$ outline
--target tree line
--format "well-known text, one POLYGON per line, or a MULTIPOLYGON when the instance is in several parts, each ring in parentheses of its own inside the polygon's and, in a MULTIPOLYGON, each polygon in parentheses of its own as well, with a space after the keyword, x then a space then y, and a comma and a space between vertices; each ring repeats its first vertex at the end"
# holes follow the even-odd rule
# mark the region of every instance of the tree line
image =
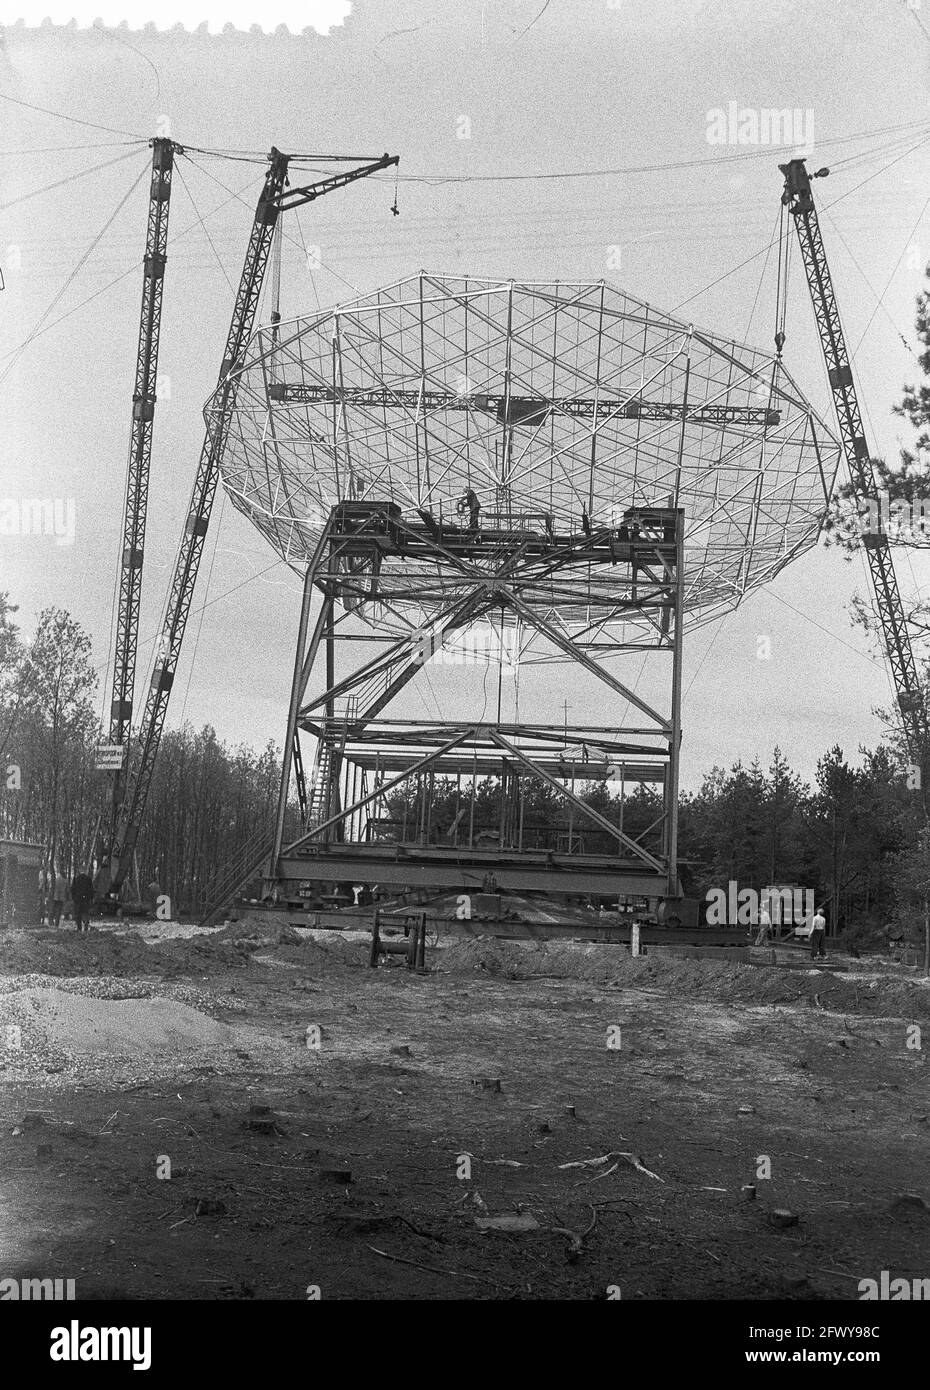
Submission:
MULTIPOLYGON (((893 925, 913 923, 923 903, 920 876, 926 820, 922 796, 900 753, 882 743, 876 750, 861 749, 855 766, 836 745, 819 759, 813 784, 806 784, 792 769, 777 746, 766 769, 758 762, 711 768, 698 790, 679 797, 679 843, 683 892, 705 902, 711 889, 726 889, 729 883, 756 890, 778 884, 810 889, 825 908, 832 931, 858 930, 866 937, 893 925)), ((449 778, 427 789, 425 778, 420 786, 400 787, 391 799, 391 823, 406 826, 406 838, 430 843, 489 844, 497 841, 505 798, 498 779, 479 781, 474 798, 449 778)), ((552 787, 526 780, 519 829, 507 824, 507 844, 573 853, 609 854, 617 851, 616 838, 567 805, 552 787)), ((578 798, 631 837, 657 849, 648 835, 662 809, 661 795, 646 784, 625 792, 622 809, 617 782, 600 781, 576 784, 578 798)))
MULTIPOLYGON (((68 613, 53 606, 41 611, 31 641, 23 641, 9 593, 0 593, 0 769, 3 791, 0 801, 0 838, 40 843, 46 863, 71 879, 76 872, 90 869, 101 831, 109 829, 111 780, 95 768, 95 747, 107 737, 94 706, 99 682, 93 665, 90 639, 68 613)), ((136 867, 141 895, 153 880, 169 895, 176 911, 195 913, 204 906, 217 870, 273 818, 281 769, 280 751, 271 743, 258 752, 247 746, 227 747, 208 724, 198 732, 189 725, 163 733, 137 847, 136 867)))

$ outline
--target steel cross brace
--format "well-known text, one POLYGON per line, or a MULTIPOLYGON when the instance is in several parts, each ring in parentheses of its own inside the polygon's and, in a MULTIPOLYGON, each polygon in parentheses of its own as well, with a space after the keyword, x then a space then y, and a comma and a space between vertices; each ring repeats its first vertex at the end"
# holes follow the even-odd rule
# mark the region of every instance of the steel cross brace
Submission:
POLYGON ((492 728, 489 732, 490 739, 503 749, 513 758, 521 763, 538 778, 554 788, 579 811, 648 864, 659 873, 666 873, 665 866, 593 808, 566 788, 554 777, 536 764, 507 739, 492 728))
POLYGON ((408 779, 455 747, 460 745, 476 733, 475 727, 469 726, 464 728, 440 747, 432 751, 403 771, 387 781, 377 786, 370 792, 311 829, 290 844, 281 853, 285 855, 292 854, 333 826, 408 779))
POLYGON ((586 654, 568 637, 559 632, 557 628, 522 602, 512 590, 504 589, 503 593, 514 610, 520 614, 526 622, 538 630, 554 644, 654 721, 667 736, 671 733, 671 721, 654 709, 620 681, 586 654))

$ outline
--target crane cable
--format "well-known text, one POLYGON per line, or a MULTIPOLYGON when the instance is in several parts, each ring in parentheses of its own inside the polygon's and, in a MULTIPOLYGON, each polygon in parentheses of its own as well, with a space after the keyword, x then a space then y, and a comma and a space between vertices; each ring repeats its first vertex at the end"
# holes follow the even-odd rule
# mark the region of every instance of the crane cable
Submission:
POLYGON ((765 250, 765 258, 748 319, 744 337, 744 341, 748 343, 750 339, 753 322, 761 293, 767 281, 768 268, 771 250, 778 241, 778 216, 776 216, 776 223, 774 232, 765 250))
MULTIPOLYGON (((134 261, 129 267, 76 305, 62 314, 44 327, 35 331, 31 337, 37 338, 52 330, 97 298, 137 271, 138 262, 134 261)), ((169 247, 173 246, 199 225, 195 222, 169 238, 169 247)), ((238 196, 233 191, 229 197, 219 204, 208 216, 212 216, 224 208, 238 196)), ((0 363, 19 353, 20 348, 15 348, 0 356, 0 363)), ((252 180, 244 186, 242 191, 251 186, 252 180)))
POLYGON ((132 148, 117 156, 100 164, 73 173, 51 184, 45 184, 28 192, 0 204, 0 211, 5 211, 41 194, 56 190, 81 178, 86 177, 130 158, 139 152, 139 142, 132 142, 132 148))
MULTIPOLYGON (((767 253, 771 245, 771 241, 765 246, 760 248, 674 306, 669 312, 674 314, 748 265, 767 253)), ((824 214, 870 182, 884 173, 895 164, 927 143, 929 137, 924 137, 915 144, 906 149, 862 180, 852 188, 841 194, 829 204, 820 209, 824 214)))
POLYGON ((198 219, 196 225, 204 232, 220 271, 230 291, 234 295, 235 291, 223 264, 211 235, 205 224, 205 216, 200 212, 181 169, 179 164, 175 164, 177 174, 194 212, 198 219))
POLYGON ((138 175, 68 276, 65 282, 50 302, 25 339, 10 353, 7 366, 0 374, 0 384, 2 384, 18 362, 22 354, 40 333, 48 317, 74 281, 121 211, 141 181, 147 174, 149 165, 147 160, 138 175))
MULTIPOLYGON (((239 202, 251 210, 251 206, 245 198, 231 190, 228 186, 195 160, 191 159, 190 162, 215 183, 239 202)), ((321 260, 320 267, 339 280, 357 295, 361 293, 359 287, 353 284, 330 266, 326 265, 321 260)), ((287 240, 296 246, 298 242, 291 236, 286 236, 287 240)))
POLYGON ((777 358, 781 360, 786 334, 787 295, 790 269, 790 254, 792 242, 787 223, 788 215, 786 207, 782 202, 780 206, 778 237, 775 324, 774 338, 777 358))

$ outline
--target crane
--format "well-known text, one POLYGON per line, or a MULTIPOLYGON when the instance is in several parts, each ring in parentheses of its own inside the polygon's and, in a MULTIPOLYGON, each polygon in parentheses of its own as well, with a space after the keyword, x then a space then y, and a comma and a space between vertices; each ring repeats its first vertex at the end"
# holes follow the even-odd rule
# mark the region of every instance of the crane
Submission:
MULTIPOLYGON (((878 500, 878 491, 863 428, 858 398, 811 189, 811 178, 825 177, 830 171, 825 168, 809 174, 804 159, 797 158, 778 166, 784 177, 782 200, 794 221, 815 315, 839 427, 843 451, 857 500, 878 500)), ((863 537, 886 656, 889 663, 908 752, 914 764, 922 767, 928 732, 925 706, 887 534, 880 529, 863 537)))
POLYGON ((236 400, 238 381, 236 370, 252 330, 279 213, 300 207, 344 186, 398 164, 400 157, 387 155, 298 188, 288 187, 289 156, 272 146, 263 186, 259 196, 219 372, 218 384, 205 413, 205 435, 177 556, 154 668, 149 685, 132 780, 118 813, 109 861, 100 866, 95 887, 99 898, 116 897, 130 868, 141 825, 209 523, 227 431, 236 400))
POLYGON ((152 163, 145 253, 143 263, 143 286, 131 416, 131 426, 119 568, 119 596, 113 660, 108 749, 104 760, 113 766, 109 836, 104 845, 111 852, 125 787, 127 746, 131 730, 150 465, 155 411, 159 345, 174 155, 184 150, 165 136, 152 139, 152 163))

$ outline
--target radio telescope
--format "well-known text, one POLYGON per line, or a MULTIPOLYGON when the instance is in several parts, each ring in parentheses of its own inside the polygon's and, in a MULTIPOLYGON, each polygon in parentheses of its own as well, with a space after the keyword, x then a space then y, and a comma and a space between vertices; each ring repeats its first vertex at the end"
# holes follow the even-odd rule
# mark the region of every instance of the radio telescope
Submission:
POLYGON ((304 580, 280 790, 267 884, 339 883, 467 892, 492 881, 505 891, 660 897, 679 896, 677 831, 684 630, 732 609, 818 539, 839 461, 839 444, 777 358, 666 315, 606 283, 529 283, 420 274, 334 309, 256 331, 234 368, 237 389, 222 465, 226 493, 304 580), (482 620, 533 663, 573 662, 571 689, 597 723, 556 718, 548 678, 535 717, 509 716, 502 702, 502 655, 496 702, 468 703, 464 681, 448 682, 439 719, 414 717, 407 687, 435 652, 474 632, 482 620), (526 788, 540 781, 564 803, 565 823, 544 832, 525 823, 526 788), (623 828, 624 787, 653 787, 657 812, 639 834, 623 828), (575 781, 618 781, 618 823, 574 795, 575 781), (624 671, 645 652, 663 653, 661 689, 647 696, 624 671), (494 778, 498 820, 489 832, 474 828, 479 783, 494 778), (302 831, 287 845, 284 833, 291 766, 297 782, 302 831), (456 812, 445 825, 434 789, 454 785, 456 812), (313 773, 305 778, 300 733, 314 738, 313 773))

